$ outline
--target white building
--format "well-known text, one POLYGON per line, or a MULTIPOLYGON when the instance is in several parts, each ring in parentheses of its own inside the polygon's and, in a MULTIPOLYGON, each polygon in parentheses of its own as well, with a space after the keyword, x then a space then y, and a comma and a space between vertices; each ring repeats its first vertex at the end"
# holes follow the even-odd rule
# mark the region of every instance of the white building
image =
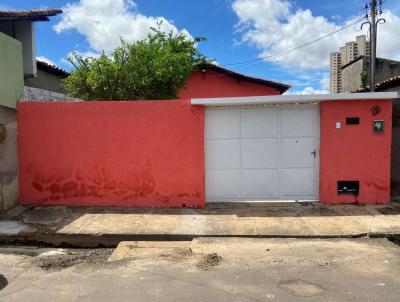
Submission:
POLYGON ((338 93, 342 92, 342 78, 341 67, 345 65, 363 55, 368 56, 370 55, 370 41, 367 40, 365 35, 361 35, 356 37, 356 41, 347 42, 344 46, 340 48, 338 52, 334 52, 330 54, 330 93, 338 93))

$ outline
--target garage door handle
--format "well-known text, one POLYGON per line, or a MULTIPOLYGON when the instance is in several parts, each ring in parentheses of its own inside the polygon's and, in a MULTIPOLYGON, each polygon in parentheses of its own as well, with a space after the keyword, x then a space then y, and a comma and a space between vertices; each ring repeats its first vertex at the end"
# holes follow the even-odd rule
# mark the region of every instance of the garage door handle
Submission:
POLYGON ((314 152, 313 150, 310 154, 311 154, 315 157, 313 158, 316 158, 317 153, 315 149, 314 148, 314 152))

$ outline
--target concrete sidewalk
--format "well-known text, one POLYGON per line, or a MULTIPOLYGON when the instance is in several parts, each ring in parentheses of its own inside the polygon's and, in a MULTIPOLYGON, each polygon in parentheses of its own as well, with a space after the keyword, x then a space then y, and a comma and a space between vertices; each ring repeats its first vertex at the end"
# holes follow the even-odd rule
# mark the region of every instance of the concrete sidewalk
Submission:
POLYGON ((83 241, 92 242, 91 245, 101 244, 109 246, 125 240, 185 240, 205 236, 209 236, 313 238, 375 236, 382 237, 400 234, 400 203, 393 203, 389 205, 375 206, 347 205, 325 206, 319 204, 309 203, 219 203, 209 205, 204 209, 143 209, 121 208, 86 208, 40 207, 20 208, 10 212, 6 218, 14 223, 18 220, 22 223, 23 228, 15 227, 16 233, 14 234, 0 225, 0 236, 3 240, 13 238, 23 238, 59 244, 83 241))

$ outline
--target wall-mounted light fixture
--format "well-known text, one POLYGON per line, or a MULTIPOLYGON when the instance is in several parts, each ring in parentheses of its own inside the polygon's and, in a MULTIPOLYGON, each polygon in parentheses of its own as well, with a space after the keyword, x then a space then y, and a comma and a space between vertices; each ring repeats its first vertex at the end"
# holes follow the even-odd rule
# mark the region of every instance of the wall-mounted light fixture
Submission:
POLYGON ((371 110, 373 115, 375 116, 381 112, 381 110, 380 106, 373 106, 371 110))

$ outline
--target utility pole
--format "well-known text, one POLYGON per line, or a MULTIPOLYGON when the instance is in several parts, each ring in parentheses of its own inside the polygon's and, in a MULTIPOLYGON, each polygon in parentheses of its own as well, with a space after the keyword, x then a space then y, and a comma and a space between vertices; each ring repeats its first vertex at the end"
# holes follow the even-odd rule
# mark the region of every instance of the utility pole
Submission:
POLYGON ((370 56, 370 92, 374 92, 375 90, 375 75, 376 53, 377 33, 376 12, 377 0, 371 0, 371 7, 370 34, 370 43, 371 47, 370 56))
POLYGON ((381 17, 382 13, 382 8, 383 0, 371 0, 370 4, 365 5, 366 14, 365 18, 368 20, 362 24, 361 29, 365 24, 369 24, 370 38, 370 72, 369 76, 370 82, 370 92, 374 92, 376 84, 376 62, 377 40, 377 25, 380 23, 386 23, 385 19, 381 17), (370 8, 370 12, 368 12, 368 8, 370 8))

